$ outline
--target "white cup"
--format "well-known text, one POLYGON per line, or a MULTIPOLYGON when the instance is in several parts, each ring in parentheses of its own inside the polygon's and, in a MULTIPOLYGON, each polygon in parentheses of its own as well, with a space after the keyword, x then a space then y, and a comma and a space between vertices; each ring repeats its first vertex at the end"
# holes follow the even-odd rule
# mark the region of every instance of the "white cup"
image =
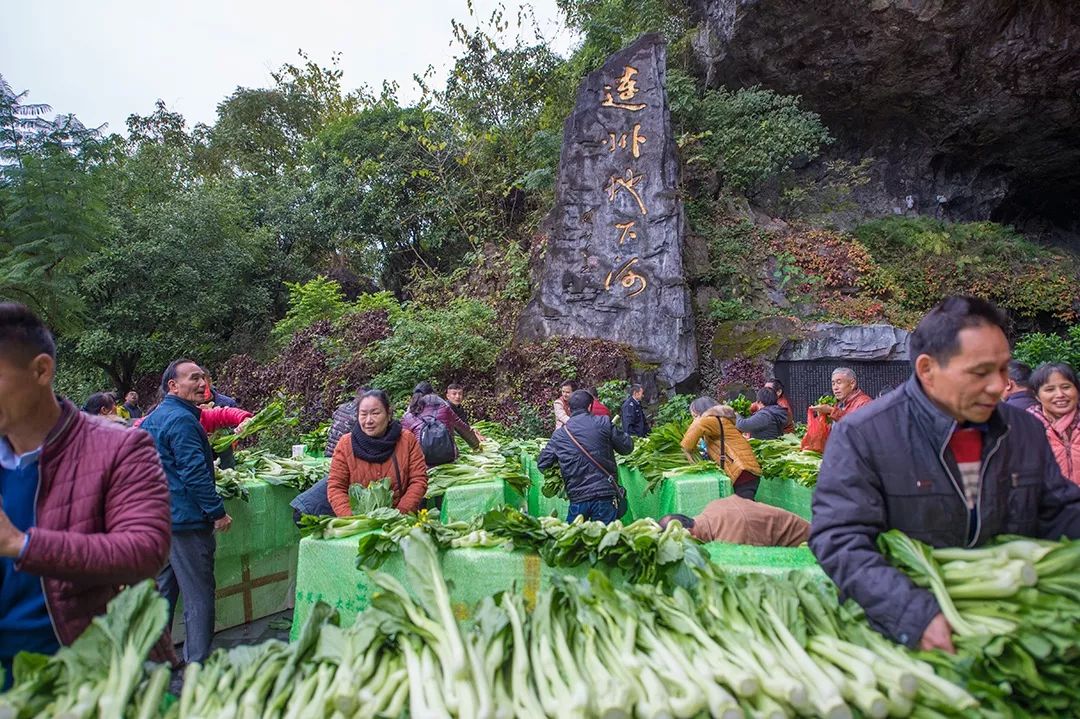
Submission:
POLYGON ((302 444, 293 444, 292 447, 292 458, 301 458, 305 455, 306 449, 306 445, 302 444))

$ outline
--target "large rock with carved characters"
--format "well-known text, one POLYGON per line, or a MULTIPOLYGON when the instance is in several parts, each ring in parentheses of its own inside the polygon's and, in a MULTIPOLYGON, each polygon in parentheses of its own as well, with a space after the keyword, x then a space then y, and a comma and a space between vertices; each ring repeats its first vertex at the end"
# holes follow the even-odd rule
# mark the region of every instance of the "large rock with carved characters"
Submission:
POLYGON ((536 291, 517 328, 520 340, 532 340, 555 336, 595 337, 626 344, 645 362, 658 364, 658 380, 667 385, 679 384, 697 372, 697 356, 689 294, 684 278, 682 248, 685 220, 678 192, 678 163, 665 90, 666 50, 659 35, 646 35, 611 58, 580 85, 574 111, 565 124, 556 193, 556 206, 541 228, 547 248, 536 291))

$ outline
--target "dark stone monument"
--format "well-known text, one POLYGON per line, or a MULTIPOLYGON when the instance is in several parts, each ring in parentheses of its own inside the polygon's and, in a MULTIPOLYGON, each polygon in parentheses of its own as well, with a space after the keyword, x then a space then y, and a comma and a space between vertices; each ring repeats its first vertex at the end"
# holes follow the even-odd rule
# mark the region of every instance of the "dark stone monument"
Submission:
POLYGON ((665 90, 666 48, 660 35, 646 35, 610 58, 601 69, 589 75, 579 89, 575 109, 565 124, 556 191, 556 206, 542 227, 548 243, 539 286, 520 321, 517 336, 524 341, 563 335, 605 339, 632 346, 641 360, 658 365, 657 378, 669 387, 685 381, 696 372, 698 363, 689 293, 684 278, 682 254, 685 220, 678 192, 678 163, 665 90))

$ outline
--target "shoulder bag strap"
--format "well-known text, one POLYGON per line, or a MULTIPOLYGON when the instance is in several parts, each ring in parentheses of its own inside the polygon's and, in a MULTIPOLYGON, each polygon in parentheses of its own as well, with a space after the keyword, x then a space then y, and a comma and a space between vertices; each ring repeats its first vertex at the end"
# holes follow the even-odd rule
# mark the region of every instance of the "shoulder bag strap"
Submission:
POLYGON ((567 425, 564 425, 563 428, 571 440, 582 453, 599 469, 610 479, 614 482, 614 479, 609 471, 594 458, 578 441, 570 431, 567 425))
POLYGON ((396 486, 399 492, 404 493, 404 488, 401 482, 401 476, 399 464, 396 455, 396 450, 391 456, 393 466, 396 480, 396 486))

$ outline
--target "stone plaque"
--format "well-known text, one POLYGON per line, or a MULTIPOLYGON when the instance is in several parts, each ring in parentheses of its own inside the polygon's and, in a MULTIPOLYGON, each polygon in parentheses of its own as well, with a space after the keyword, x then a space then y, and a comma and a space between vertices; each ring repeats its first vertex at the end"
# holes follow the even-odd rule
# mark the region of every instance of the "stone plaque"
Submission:
POLYGON ((665 90, 666 48, 660 35, 646 35, 610 58, 601 69, 587 76, 579 89, 575 109, 565 124, 556 191, 556 206, 543 225, 548 247, 539 286, 519 323, 519 337, 525 340, 564 335, 604 339, 630 345, 642 360, 659 365, 658 378, 668 386, 682 382, 697 371, 697 356, 689 294, 684 278, 682 251, 685 222, 678 186, 678 163, 665 90))

